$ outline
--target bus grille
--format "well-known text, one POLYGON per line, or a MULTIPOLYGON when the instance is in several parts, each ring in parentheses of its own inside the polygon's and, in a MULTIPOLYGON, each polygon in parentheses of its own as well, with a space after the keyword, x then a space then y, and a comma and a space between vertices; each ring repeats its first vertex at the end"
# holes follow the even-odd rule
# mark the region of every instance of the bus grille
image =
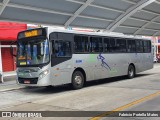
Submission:
POLYGON ((20 78, 19 76, 18 80, 20 84, 37 84, 38 80, 38 78, 20 78), (25 81, 29 81, 29 83, 25 83, 25 81))

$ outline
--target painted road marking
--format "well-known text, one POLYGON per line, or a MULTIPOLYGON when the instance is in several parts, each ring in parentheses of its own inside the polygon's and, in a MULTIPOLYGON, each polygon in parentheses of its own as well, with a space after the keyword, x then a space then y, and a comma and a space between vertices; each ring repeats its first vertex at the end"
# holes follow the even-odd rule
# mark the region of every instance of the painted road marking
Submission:
POLYGON ((150 99, 156 96, 160 95, 160 91, 157 92, 152 94, 151 94, 140 99, 136 100, 132 102, 122 106, 112 110, 113 111, 109 111, 105 113, 98 115, 90 119, 91 120, 97 120, 103 117, 105 117, 112 114, 117 112, 120 111, 121 111, 132 106, 142 102, 146 100, 150 99))

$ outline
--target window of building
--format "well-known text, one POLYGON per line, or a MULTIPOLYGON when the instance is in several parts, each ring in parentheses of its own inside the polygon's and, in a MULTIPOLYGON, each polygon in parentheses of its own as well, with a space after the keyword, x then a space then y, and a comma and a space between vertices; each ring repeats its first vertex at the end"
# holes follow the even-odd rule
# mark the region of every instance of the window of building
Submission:
POLYGON ((75 52, 79 53, 84 52, 89 52, 89 46, 88 37, 82 36, 76 36, 74 37, 74 41, 75 45, 74 43, 75 52))

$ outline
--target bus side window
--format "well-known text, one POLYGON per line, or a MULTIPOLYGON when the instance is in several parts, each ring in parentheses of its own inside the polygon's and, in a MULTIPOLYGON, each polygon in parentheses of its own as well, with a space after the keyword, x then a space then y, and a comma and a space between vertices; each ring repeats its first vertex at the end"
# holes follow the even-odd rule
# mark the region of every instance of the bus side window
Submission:
POLYGON ((136 51, 139 53, 143 53, 144 46, 143 45, 143 41, 141 40, 136 40, 136 51))
POLYGON ((148 51, 146 52, 151 53, 151 41, 147 41, 147 49, 148 51))
POLYGON ((109 52, 109 40, 111 39, 107 38, 104 38, 104 52, 109 52))
POLYGON ((64 50, 64 56, 69 57, 67 56, 71 56, 71 42, 67 41, 68 42, 64 42, 63 48, 64 46, 63 52, 64 50))
POLYGON ((55 54, 55 50, 54 41, 52 41, 52 54, 55 54))
POLYGON ((126 52, 126 40, 124 39, 116 39, 116 51, 119 52, 126 52))
POLYGON ((71 42, 67 41, 56 41, 55 44, 55 53, 56 57, 70 57, 71 55, 71 42))
POLYGON ((63 56, 64 56, 62 48, 63 44, 63 43, 59 41, 60 42, 56 41, 55 44, 55 51, 56 57, 63 56))
POLYGON ((91 46, 91 51, 92 53, 97 52, 103 52, 102 38, 96 37, 92 37, 90 38, 91 46))
POLYGON ((109 46, 110 50, 109 48, 110 52, 115 52, 116 50, 116 42, 114 38, 111 38, 110 41, 110 48, 109 46))
POLYGON ((132 48, 132 45, 131 40, 127 40, 127 52, 131 52, 132 48))
POLYGON ((131 53, 129 52, 133 53, 137 51, 136 50, 135 40, 127 40, 127 52, 131 53))
POLYGON ((74 39, 74 46, 75 52, 78 52, 76 53, 81 52, 79 53, 83 52, 86 53, 84 52, 89 52, 89 46, 88 37, 84 36, 75 36, 74 39))
POLYGON ((143 41, 144 47, 144 53, 147 53, 148 51, 148 41, 143 41))

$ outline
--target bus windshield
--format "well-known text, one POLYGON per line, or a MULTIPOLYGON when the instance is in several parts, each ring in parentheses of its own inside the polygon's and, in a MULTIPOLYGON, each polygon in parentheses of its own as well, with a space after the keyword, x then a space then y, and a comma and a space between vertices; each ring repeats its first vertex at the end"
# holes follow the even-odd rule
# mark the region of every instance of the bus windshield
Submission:
POLYGON ((33 65, 38 65, 43 64, 49 62, 49 44, 47 39, 43 40, 45 39, 36 39, 34 40, 20 40, 18 41, 17 56, 17 65, 19 66, 23 66, 28 65, 26 66, 33 65))

